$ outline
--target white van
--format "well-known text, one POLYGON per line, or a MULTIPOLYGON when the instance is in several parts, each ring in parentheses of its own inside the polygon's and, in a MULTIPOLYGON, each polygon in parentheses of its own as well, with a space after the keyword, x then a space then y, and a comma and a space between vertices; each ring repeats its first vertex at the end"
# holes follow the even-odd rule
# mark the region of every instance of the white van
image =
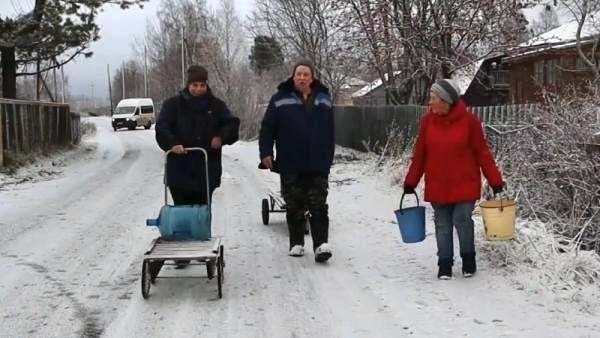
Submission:
POLYGON ((154 105, 152 99, 148 98, 131 98, 127 99, 124 99, 119 102, 112 116, 112 126, 115 132, 120 128, 126 127, 130 130, 134 130, 137 126, 142 126, 146 129, 150 128, 154 122, 154 105))

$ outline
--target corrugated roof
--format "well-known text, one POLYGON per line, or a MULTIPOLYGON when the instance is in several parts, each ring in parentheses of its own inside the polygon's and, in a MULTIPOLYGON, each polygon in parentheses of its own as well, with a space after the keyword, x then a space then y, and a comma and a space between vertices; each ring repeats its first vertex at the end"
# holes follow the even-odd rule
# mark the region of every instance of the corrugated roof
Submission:
MULTIPOLYGON (((373 81, 374 82, 369 83, 360 89, 350 95, 353 98, 361 97, 380 87, 383 83, 383 81, 379 78, 373 81)), ((392 74, 395 76, 399 75, 402 71, 396 71, 392 74)), ((387 72, 384 76, 385 79, 388 80, 388 74, 387 72)))
MULTIPOLYGON (((531 39, 530 40, 519 45, 519 47, 531 47, 549 44, 559 44, 571 42, 576 40, 576 35, 578 27, 578 21, 572 21, 549 31, 531 39)), ((600 22, 591 15, 586 20, 581 32, 581 39, 588 39, 600 34, 600 22)), ((600 16, 600 12, 598 12, 595 17, 600 16)))

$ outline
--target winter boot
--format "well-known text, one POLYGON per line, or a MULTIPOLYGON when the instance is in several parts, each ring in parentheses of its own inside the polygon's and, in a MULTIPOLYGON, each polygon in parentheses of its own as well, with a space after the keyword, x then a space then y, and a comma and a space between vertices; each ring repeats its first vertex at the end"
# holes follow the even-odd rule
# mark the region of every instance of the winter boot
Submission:
POLYGON ((475 255, 474 253, 472 254, 461 254, 462 260, 462 268, 463 276, 466 278, 472 277, 475 274, 476 270, 476 262, 475 255))
POLYGON ((316 248, 315 253, 315 261, 318 263, 322 263, 327 261, 332 255, 331 249, 328 243, 323 243, 318 247, 316 248))
POLYGON ((290 250, 288 254, 290 256, 296 257, 300 257, 304 255, 304 247, 300 245, 294 245, 290 250))
POLYGON ((439 269, 438 270, 438 279, 443 280, 448 280, 452 279, 452 272, 453 260, 451 259, 439 259, 438 262, 439 269))

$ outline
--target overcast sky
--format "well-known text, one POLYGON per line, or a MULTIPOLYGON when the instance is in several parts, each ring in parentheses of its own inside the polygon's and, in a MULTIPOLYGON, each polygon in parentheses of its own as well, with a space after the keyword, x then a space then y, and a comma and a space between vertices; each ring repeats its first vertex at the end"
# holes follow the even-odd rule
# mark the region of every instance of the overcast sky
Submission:
MULTIPOLYGON (((111 73, 114 74, 114 70, 118 68, 122 62, 133 56, 132 45, 135 41, 143 39, 147 19, 154 19, 162 0, 151 0, 144 3, 143 10, 135 6, 123 11, 117 6, 105 6, 104 11, 99 14, 97 22, 100 28, 100 40, 92 44, 90 49, 95 53, 91 58, 80 57, 65 66, 65 74, 69 79, 69 92, 75 96, 83 94, 89 96, 93 94, 96 99, 108 100, 107 64, 110 64, 111 73)), ((0 0, 0 17, 14 17, 16 13, 31 11, 35 0, 0 0)), ((254 5, 254 0, 234 0, 238 16, 242 19, 249 15, 254 5)), ((219 0, 207 0, 209 9, 217 9, 219 0)))

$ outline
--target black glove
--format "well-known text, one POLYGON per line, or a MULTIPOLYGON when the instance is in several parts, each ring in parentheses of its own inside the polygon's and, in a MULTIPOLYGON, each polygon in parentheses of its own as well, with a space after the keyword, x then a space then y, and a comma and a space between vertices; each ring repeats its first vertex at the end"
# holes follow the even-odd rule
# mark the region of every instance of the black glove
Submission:
MULTIPOLYGON (((271 170, 272 172, 279 173, 279 167, 277 163, 278 162, 273 161, 273 168, 271 170)), ((259 169, 263 170, 268 169, 261 161, 258 165, 258 169, 259 169)))
POLYGON ((404 188, 404 194, 415 194, 415 187, 410 186, 405 184, 403 188, 404 188))
POLYGON ((499 186, 493 186, 491 187, 494 193, 494 194, 498 194, 502 192, 504 188, 504 181, 503 184, 499 186))

